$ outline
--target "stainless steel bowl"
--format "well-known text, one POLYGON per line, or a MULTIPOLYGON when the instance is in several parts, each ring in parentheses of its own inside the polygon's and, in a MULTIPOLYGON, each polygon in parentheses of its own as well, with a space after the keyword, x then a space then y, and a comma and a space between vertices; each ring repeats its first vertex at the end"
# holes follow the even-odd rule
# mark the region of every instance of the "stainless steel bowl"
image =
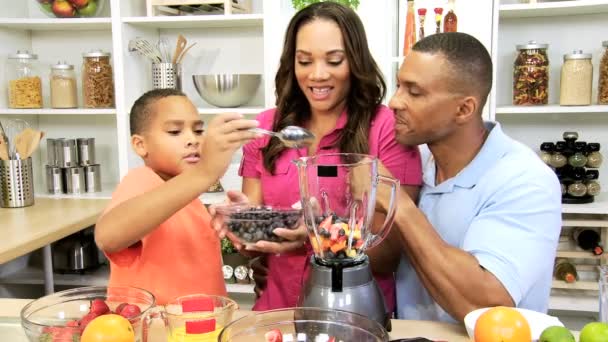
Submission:
POLYGON ((261 82, 261 75, 253 74, 208 74, 206 75, 193 75, 193 80, 196 90, 203 99, 210 104, 219 107, 237 107, 249 102, 256 92, 261 82))

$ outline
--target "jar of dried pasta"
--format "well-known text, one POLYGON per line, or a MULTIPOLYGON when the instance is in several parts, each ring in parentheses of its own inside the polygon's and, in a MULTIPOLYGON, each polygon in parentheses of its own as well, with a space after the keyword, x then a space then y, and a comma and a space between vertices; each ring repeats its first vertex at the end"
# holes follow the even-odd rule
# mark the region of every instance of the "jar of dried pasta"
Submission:
POLYGON ((563 56, 564 62, 561 71, 560 94, 560 105, 564 106, 579 105, 590 105, 592 97, 592 80, 593 76, 592 55, 587 53, 583 53, 582 49, 563 56))
POLYGON ((604 53, 601 59, 599 66, 599 73, 598 96, 598 104, 608 104, 608 41, 604 41, 602 44, 605 49, 604 53))
POLYGON ((83 98, 83 103, 85 108, 105 108, 114 107, 114 87, 112 67, 110 63, 110 53, 97 50, 83 54, 82 78, 83 98))
POLYGON ((42 108, 43 104, 42 93, 42 85, 38 63, 38 56, 27 51, 17 51, 17 53, 8 56, 6 64, 6 78, 8 81, 8 104, 9 108, 42 108))
POLYGON ((517 45, 518 54, 514 62, 513 85, 513 105, 540 105, 548 103, 549 62, 547 54, 548 44, 540 44, 530 40, 527 44, 517 45))

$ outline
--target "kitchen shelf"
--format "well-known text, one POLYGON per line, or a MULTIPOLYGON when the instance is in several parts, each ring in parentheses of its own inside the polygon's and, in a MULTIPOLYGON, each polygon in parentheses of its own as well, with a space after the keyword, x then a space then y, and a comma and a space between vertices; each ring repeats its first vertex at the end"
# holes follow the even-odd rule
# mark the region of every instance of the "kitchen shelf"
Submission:
POLYGON ((608 194, 602 193, 595 197, 595 201, 593 203, 583 204, 562 204, 562 213, 567 214, 608 214, 608 194))
POLYGON ((608 105, 573 106, 545 105, 539 106, 497 106, 496 110, 496 114, 569 114, 592 113, 604 113, 608 114, 608 105))
MULTIPOLYGON (((71 286, 107 286, 109 275, 109 265, 102 265, 101 267, 91 272, 83 274, 67 274, 53 273, 54 285, 71 286)), ((0 284, 24 284, 35 285, 44 284, 44 274, 42 268, 27 267, 13 273, 3 276, 0 280, 0 284)))
POLYGON ((600 256, 594 255, 592 252, 588 251, 557 251, 556 257, 570 258, 573 259, 593 259, 598 260, 602 257, 600 256))
POLYGON ((19 18, 0 18, 0 27, 12 29, 40 31, 45 31, 52 30, 56 31, 79 30, 111 30, 111 18, 53 18, 41 19, 19 18))
POLYGON ((122 19, 122 22, 131 25, 141 27, 161 29, 174 29, 197 28, 251 27, 256 26, 261 27, 263 24, 263 14, 233 14, 231 15, 207 15, 185 16, 169 16, 147 17, 127 17, 122 19))
POLYGON ((604 0, 579 0, 575 1, 562 1, 548 2, 533 4, 506 4, 500 5, 499 12, 500 18, 520 18, 539 17, 562 16, 582 15, 589 14, 608 13, 608 1, 604 0))
POLYGON ((249 293, 253 294, 254 292, 254 284, 226 284, 226 288, 228 293, 249 293))
POLYGON ((552 310, 575 311, 594 312, 599 312, 599 303, 597 295, 593 296, 583 295, 572 296, 571 294, 561 293, 559 294, 551 293, 549 300, 549 309, 552 310))
POLYGON ((608 227, 608 220, 602 219, 562 219, 562 227, 608 227))
POLYGON ((52 109, 48 108, 38 109, 14 109, 2 108, 0 111, 0 115, 116 115, 116 109, 112 108, 102 109, 87 109, 83 108, 67 109, 52 109))
POLYGON ((597 281, 577 281, 573 283, 568 283, 564 281, 558 280, 552 280, 552 288, 559 289, 565 289, 588 290, 598 290, 599 286, 597 281))
POLYGON ((243 114, 254 114, 256 115, 267 109, 263 107, 243 107, 227 108, 223 108, 198 108, 199 114, 204 115, 214 115, 220 113, 235 112, 243 114))

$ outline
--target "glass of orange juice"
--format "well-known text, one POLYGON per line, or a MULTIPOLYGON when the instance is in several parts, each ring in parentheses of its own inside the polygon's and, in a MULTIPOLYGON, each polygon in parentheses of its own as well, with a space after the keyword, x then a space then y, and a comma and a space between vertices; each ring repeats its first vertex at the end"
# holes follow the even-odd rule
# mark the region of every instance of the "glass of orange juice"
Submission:
POLYGON ((215 342, 224 326, 231 322, 234 311, 238 308, 237 303, 229 298, 221 296, 199 294, 177 297, 169 302, 161 314, 168 330, 168 342, 215 342))

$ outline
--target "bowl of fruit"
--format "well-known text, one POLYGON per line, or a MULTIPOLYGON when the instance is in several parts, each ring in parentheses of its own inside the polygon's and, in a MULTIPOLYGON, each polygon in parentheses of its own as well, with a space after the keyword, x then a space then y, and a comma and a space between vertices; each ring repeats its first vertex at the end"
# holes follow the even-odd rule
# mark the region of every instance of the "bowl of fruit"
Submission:
POLYGON ((106 0, 36 0, 44 13, 50 17, 65 18, 94 17, 98 16, 102 11, 105 4, 106 0))
POLYGON ((115 333, 132 334, 135 341, 143 341, 142 330, 143 318, 155 304, 155 297, 149 292, 142 289, 130 287, 83 287, 59 292, 34 300, 23 308, 21 312, 21 324, 29 340, 33 342, 46 341, 80 341, 82 336, 87 335, 91 336, 111 332, 115 333))
POLYGON ((282 238, 273 233, 274 229, 278 228, 295 229, 300 225, 302 216, 302 210, 293 208, 283 207, 264 206, 244 204, 227 204, 215 206, 216 215, 214 217, 214 225, 218 224, 223 225, 227 228, 231 240, 236 240, 244 245, 251 244, 261 241, 282 242, 282 238))

